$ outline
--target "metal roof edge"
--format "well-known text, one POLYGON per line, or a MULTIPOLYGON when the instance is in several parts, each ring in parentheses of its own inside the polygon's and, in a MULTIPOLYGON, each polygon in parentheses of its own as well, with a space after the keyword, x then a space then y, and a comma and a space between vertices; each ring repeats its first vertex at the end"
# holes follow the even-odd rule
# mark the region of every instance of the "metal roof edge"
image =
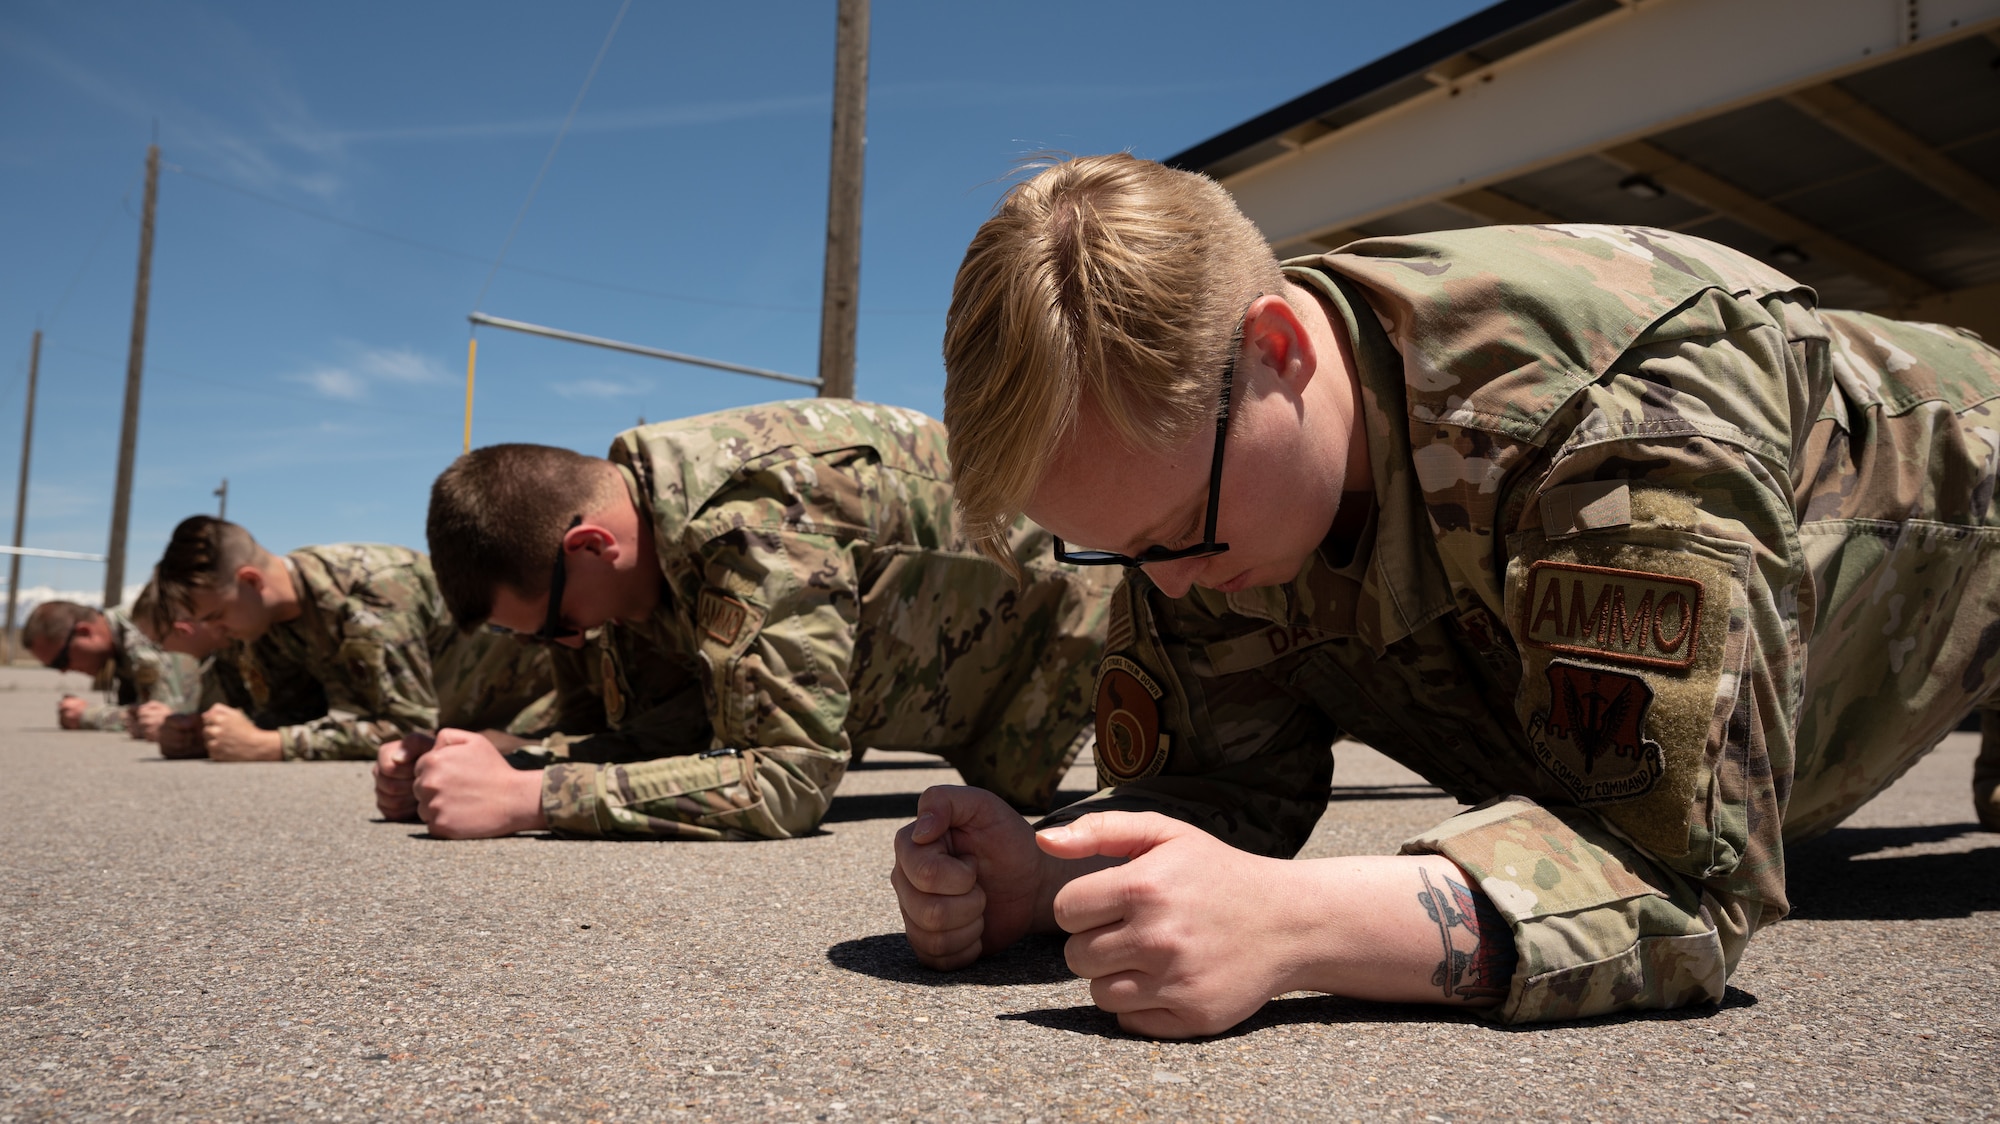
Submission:
POLYGON ((1202 172, 1221 161, 1347 104, 1560 10, 1588 3, 1592 0, 1502 0, 1451 25, 1163 160, 1164 165, 1183 170, 1202 172))

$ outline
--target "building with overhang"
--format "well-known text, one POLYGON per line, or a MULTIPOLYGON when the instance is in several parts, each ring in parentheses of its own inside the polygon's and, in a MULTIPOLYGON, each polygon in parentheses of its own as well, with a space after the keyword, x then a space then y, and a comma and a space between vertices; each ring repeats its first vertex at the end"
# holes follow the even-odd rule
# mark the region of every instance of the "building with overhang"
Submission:
POLYGON ((1815 287, 1823 304, 1966 326, 2000 343, 2000 0, 1505 0, 1170 158, 1167 163, 1219 178, 1284 257, 1335 248, 1357 238, 1498 223, 1600 222, 1670 228, 1729 244, 1815 287))

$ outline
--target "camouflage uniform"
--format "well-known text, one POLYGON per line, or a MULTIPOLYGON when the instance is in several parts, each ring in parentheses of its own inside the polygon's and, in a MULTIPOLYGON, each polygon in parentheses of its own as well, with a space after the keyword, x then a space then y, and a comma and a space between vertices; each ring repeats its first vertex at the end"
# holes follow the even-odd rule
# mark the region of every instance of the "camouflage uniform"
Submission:
POLYGON ((155 701, 164 703, 177 712, 190 711, 199 689, 198 664, 191 658, 162 650, 134 625, 127 610, 116 606, 102 614, 112 637, 112 655, 93 685, 108 696, 107 701, 85 707, 78 728, 117 731, 125 729, 124 711, 128 706, 155 701))
POLYGON ((236 643, 217 653, 203 679, 204 701, 237 704, 260 727, 280 731, 285 760, 372 759, 379 745, 413 731, 431 731, 443 726, 474 729, 503 728, 552 689, 552 674, 544 651, 488 632, 460 634, 445 607, 427 557, 407 548, 370 543, 306 547, 285 557, 300 599, 301 616, 275 625, 252 644, 236 643))
POLYGON ((1328 802, 1332 742, 1344 734, 1372 745, 1474 807, 1405 845, 1406 853, 1442 853, 1465 869, 1510 923, 1521 955, 1499 1019, 1527 1021, 1717 1001, 1751 933, 1787 912, 1783 844, 1828 830, 1897 777, 2000 686, 1999 353, 1952 329, 1813 309, 1811 291, 1734 251, 1688 236, 1643 229, 1552 225, 1376 239, 1285 265, 1289 276, 1322 295, 1355 348, 1375 503, 1357 543, 1324 545, 1289 585, 1167 599, 1139 575, 1118 592, 1099 687, 1099 795, 1055 818, 1106 808, 1165 810, 1254 852, 1288 856, 1301 846, 1328 802))
POLYGON ((610 453, 640 511, 649 514, 664 580, 659 608, 646 622, 608 624, 583 649, 558 654, 557 753, 567 758, 548 767, 542 805, 553 828, 582 835, 727 839, 790 837, 816 829, 851 759, 866 748, 925 751, 946 757, 967 780, 1022 806, 1045 810, 1088 733, 1091 679, 1100 653, 1104 612, 1114 575, 1088 574, 1051 562, 1047 534, 1023 520, 1012 543, 1025 585, 973 550, 953 525, 944 429, 913 411, 841 401, 809 400, 747 408, 635 429, 618 436, 610 453))

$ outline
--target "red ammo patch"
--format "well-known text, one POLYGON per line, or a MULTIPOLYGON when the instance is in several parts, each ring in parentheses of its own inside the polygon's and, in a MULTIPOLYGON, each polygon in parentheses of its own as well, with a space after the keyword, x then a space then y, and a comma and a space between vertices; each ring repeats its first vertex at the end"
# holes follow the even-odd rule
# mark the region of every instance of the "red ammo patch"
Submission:
POLYGON ((1523 607, 1522 638, 1526 643, 1554 651, 1643 666, 1685 669, 1696 659, 1698 623, 1704 588, 1700 581, 1655 573, 1539 560, 1531 567, 1523 607))
POLYGON ((1164 692, 1138 664, 1122 656, 1107 656, 1101 668, 1096 690, 1096 759, 1101 783, 1126 783, 1156 774, 1164 764, 1167 754, 1167 738, 1160 733, 1159 701, 1164 692))
POLYGON ((697 606, 698 624, 707 635, 724 646, 733 646, 749 613, 747 607, 741 603, 709 589, 703 589, 699 596, 697 606))

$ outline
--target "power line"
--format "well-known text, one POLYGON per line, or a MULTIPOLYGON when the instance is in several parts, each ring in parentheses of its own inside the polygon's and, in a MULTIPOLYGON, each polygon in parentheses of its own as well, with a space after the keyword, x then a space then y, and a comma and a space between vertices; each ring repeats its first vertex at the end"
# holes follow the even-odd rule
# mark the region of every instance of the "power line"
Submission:
POLYGON ((568 132, 631 4, 631 0, 623 0, 609 30, 547 154, 524 202, 488 272, 473 305, 475 311, 479 308, 527 213, 555 156, 568 132))
MULTIPOLYGON (((118 211, 114 211, 100 228, 78 269, 67 284, 46 321, 41 325, 44 330, 52 329, 97 254, 110 230, 119 217, 118 211)), ((120 196, 120 211, 126 210, 132 190, 144 173, 137 173, 120 196)))
MULTIPOLYGON (((492 259, 460 249, 441 245, 347 219, 236 185, 180 165, 164 164, 166 170, 310 219, 443 256, 490 266, 492 259)), ((818 314, 817 306, 773 304, 708 297, 595 280, 559 272, 512 264, 502 264, 499 268, 511 272, 599 290, 706 306, 795 314, 818 314)), ((862 315, 941 315, 942 308, 863 308, 862 315)))

